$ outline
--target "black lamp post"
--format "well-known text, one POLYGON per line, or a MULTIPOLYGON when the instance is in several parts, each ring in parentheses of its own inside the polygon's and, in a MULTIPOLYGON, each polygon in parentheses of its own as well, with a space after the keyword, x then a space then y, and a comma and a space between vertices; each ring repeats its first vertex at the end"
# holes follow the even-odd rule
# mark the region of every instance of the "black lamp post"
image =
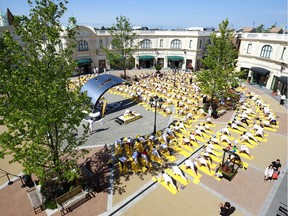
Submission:
POLYGON ((154 121, 154 127, 153 134, 155 137, 156 133, 156 115, 157 107, 158 105, 161 109, 161 107, 164 101, 161 97, 158 97, 157 95, 153 97, 152 96, 149 100, 149 104, 150 104, 152 108, 153 105, 155 109, 154 112, 155 110, 154 121))
POLYGON ((175 65, 173 72, 174 72, 174 87, 176 87, 176 76, 177 70, 175 65))

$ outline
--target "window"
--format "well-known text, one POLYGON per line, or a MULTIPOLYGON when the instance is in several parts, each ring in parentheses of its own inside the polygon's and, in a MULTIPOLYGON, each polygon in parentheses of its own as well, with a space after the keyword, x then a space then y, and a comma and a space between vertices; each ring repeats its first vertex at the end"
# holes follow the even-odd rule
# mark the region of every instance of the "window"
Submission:
POLYGON ((79 41, 78 42, 78 51, 88 51, 88 43, 86 41, 82 40, 81 40, 79 41))
POLYGON ((189 43, 189 48, 192 48, 192 40, 190 40, 189 43))
POLYGON ((250 54, 251 53, 251 49, 252 45, 250 42, 247 47, 247 52, 245 53, 250 54))
POLYGON ((199 40, 199 47, 197 48, 202 48, 202 40, 199 40))
POLYGON ((181 49, 182 45, 182 42, 180 40, 176 39, 174 40, 172 40, 171 44, 171 48, 181 49))
POLYGON ((103 47, 103 40, 101 38, 99 41, 99 46, 100 48, 103 47))
POLYGON ((283 47, 282 53, 281 56, 281 60, 283 60, 286 52, 286 47, 283 47))
POLYGON ((160 47, 163 47, 163 39, 160 39, 160 47))
POLYGON ((147 39, 143 39, 145 40, 142 40, 141 44, 141 48, 151 48, 152 46, 151 40, 147 39))
POLYGON ((260 57, 266 58, 270 58, 270 56, 272 52, 272 47, 270 45, 267 45, 263 46, 261 50, 260 57))

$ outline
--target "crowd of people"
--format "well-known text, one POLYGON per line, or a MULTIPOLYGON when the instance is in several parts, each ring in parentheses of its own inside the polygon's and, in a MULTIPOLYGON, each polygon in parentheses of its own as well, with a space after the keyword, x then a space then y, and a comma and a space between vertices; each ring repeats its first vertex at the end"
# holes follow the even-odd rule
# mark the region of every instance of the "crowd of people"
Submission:
POLYGON ((251 150, 265 140, 267 136, 266 130, 277 130, 278 126, 277 117, 269 107, 269 105, 253 92, 246 94, 244 90, 245 86, 242 86, 239 95, 239 100, 236 109, 236 113, 232 121, 228 122, 227 126, 223 127, 221 131, 217 133, 210 128, 213 124, 211 115, 212 111, 211 105, 206 112, 204 108, 203 100, 207 101, 209 98, 205 95, 201 94, 201 90, 196 82, 190 82, 195 79, 195 75, 191 73, 173 74, 168 73, 160 77, 152 75, 141 77, 135 82, 128 86, 123 85, 114 87, 109 93, 117 94, 136 100, 147 109, 153 109, 153 106, 158 106, 157 109, 162 115, 173 114, 176 120, 169 125, 164 131, 159 131, 154 135, 147 135, 139 136, 132 140, 132 150, 125 148, 127 142, 125 137, 121 140, 115 141, 115 148, 123 170, 128 161, 132 162, 133 166, 145 170, 152 167, 153 162, 164 163, 175 151, 175 145, 179 146, 187 150, 195 151, 199 146, 204 146, 199 156, 187 159, 187 169, 192 169, 196 174, 198 169, 206 167, 209 172, 217 174, 215 164, 220 162, 223 153, 222 149, 225 148, 233 152, 249 159, 253 159, 251 150), (162 105, 149 103, 150 98, 156 95, 164 100, 162 105))

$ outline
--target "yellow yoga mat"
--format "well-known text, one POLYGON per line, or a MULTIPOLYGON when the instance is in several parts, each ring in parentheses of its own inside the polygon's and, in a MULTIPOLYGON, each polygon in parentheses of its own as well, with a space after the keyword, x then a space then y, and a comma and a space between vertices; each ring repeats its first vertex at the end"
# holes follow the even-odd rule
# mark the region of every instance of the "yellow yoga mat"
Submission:
POLYGON ((205 142, 207 141, 203 138, 197 135, 196 137, 195 135, 195 137, 198 141, 205 142))
POLYGON ((200 179, 198 178, 194 178, 193 181, 193 183, 198 184, 200 183, 200 179))
POLYGON ((242 161, 242 165, 243 167, 242 168, 243 170, 248 168, 249 164, 246 162, 242 161))
MULTIPOLYGON (((222 159, 210 154, 209 154, 213 161, 215 161, 217 163, 221 162, 222 159)), ((211 168, 215 168, 216 166, 214 162, 212 166, 211 164, 211 168)), ((205 154, 203 153, 205 152, 201 152, 201 155, 205 154)))
POLYGON ((250 158, 247 154, 243 153, 240 153, 239 151, 235 152, 241 157, 251 160, 255 157, 251 155, 251 156, 250 158))
POLYGON ((210 139, 211 137, 212 136, 203 132, 202 134, 205 138, 210 139))
POLYGON ((214 131, 210 129, 206 129, 207 133, 212 134, 216 133, 214 131))
POLYGON ((170 154, 165 152, 164 155, 164 156, 168 161, 173 162, 177 160, 177 158, 175 156, 171 155, 170 154))
POLYGON ((207 124, 209 123, 206 124, 210 127, 216 127, 216 124, 212 124, 214 123, 210 124, 211 123, 207 124))
POLYGON ((264 136, 264 138, 256 136, 255 137, 256 139, 262 142, 267 142, 268 141, 264 136))
MULTIPOLYGON (((174 174, 171 169, 170 170, 169 168, 165 170, 165 172, 177 181, 181 183, 181 184, 186 186, 186 184, 187 186, 189 182, 190 184, 190 180, 188 179, 186 180, 180 176, 178 175, 174 175, 174 174), (186 181, 188 180, 188 182, 186 181)), ((185 174, 184 175, 185 177, 185 174)))
POLYGON ((178 191, 171 185, 170 184, 168 185, 164 182, 166 181, 161 181, 161 178, 153 177, 152 176, 152 180, 158 182, 165 188, 170 192, 175 195, 175 193, 176 195, 178 191))
POLYGON ((172 148, 176 151, 176 152, 186 157, 189 157, 191 154, 181 148, 176 145, 172 148))
POLYGON ((213 175, 214 179, 218 180, 216 181, 221 181, 222 179, 223 178, 219 178, 214 175, 214 177, 213 175))
POLYGON ((273 128, 267 127, 265 125, 264 130, 273 131, 271 132, 276 132, 277 130, 277 128, 273 128))
POLYGON ((213 171, 211 167, 211 172, 209 172, 209 169, 205 166, 198 166, 198 169, 202 171, 204 173, 210 176, 213 176, 215 173, 214 169, 213 171))
POLYGON ((196 178, 200 179, 202 176, 202 174, 198 172, 198 175, 196 175, 196 173, 192 170, 189 168, 190 169, 186 169, 185 165, 183 163, 181 166, 180 164, 180 169, 195 179, 196 178))
POLYGON ((239 127, 239 130, 234 129, 230 128, 229 127, 229 131, 235 132, 236 133, 241 134, 245 131, 247 130, 243 128, 241 130, 240 128, 242 127, 239 127))
POLYGON ((186 144, 180 144, 180 146, 191 154, 193 151, 194 153, 194 149, 190 146, 186 144))
POLYGON ((245 141, 243 142, 238 139, 235 139, 239 142, 237 143, 242 143, 246 145, 247 147, 252 149, 256 147, 258 144, 252 140, 250 141, 255 145, 251 145, 249 142, 245 141))
MULTIPOLYGON (((230 140, 234 140, 235 138, 232 136, 226 135, 229 141, 230 140)), ((218 139, 219 140, 220 140, 221 134, 221 132, 217 132, 216 135, 218 139)))

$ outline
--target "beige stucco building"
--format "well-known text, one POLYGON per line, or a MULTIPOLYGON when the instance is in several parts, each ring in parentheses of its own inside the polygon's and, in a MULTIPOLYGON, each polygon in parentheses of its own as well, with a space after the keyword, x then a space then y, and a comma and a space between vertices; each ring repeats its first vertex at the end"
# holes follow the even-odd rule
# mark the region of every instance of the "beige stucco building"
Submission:
POLYGON ((248 77, 249 75, 253 82, 264 87, 268 88, 272 90, 279 89, 282 94, 287 94, 287 82, 288 72, 287 65, 288 61, 287 48, 288 36, 287 34, 267 33, 244 33, 238 35, 241 41, 239 49, 239 54, 237 66, 237 70, 245 70, 249 71, 248 77))
MULTIPOLYGON (((211 33, 213 31, 197 30, 192 31, 182 30, 175 31, 173 30, 134 30, 137 36, 135 41, 132 43, 137 44, 141 43, 140 47, 136 50, 133 56, 135 60, 135 68, 151 68, 160 63, 165 68, 176 68, 185 70, 192 67, 196 70, 200 68, 200 60, 204 57, 207 44, 210 43, 211 33)), ((112 49, 111 44, 112 38, 108 31, 109 30, 95 30, 94 28, 87 26, 79 26, 76 36, 78 43, 77 51, 75 52, 75 56, 79 63, 83 66, 85 70, 91 70, 95 67, 99 68, 100 70, 104 68, 110 70, 113 68, 106 59, 106 56, 101 47, 112 49)))

